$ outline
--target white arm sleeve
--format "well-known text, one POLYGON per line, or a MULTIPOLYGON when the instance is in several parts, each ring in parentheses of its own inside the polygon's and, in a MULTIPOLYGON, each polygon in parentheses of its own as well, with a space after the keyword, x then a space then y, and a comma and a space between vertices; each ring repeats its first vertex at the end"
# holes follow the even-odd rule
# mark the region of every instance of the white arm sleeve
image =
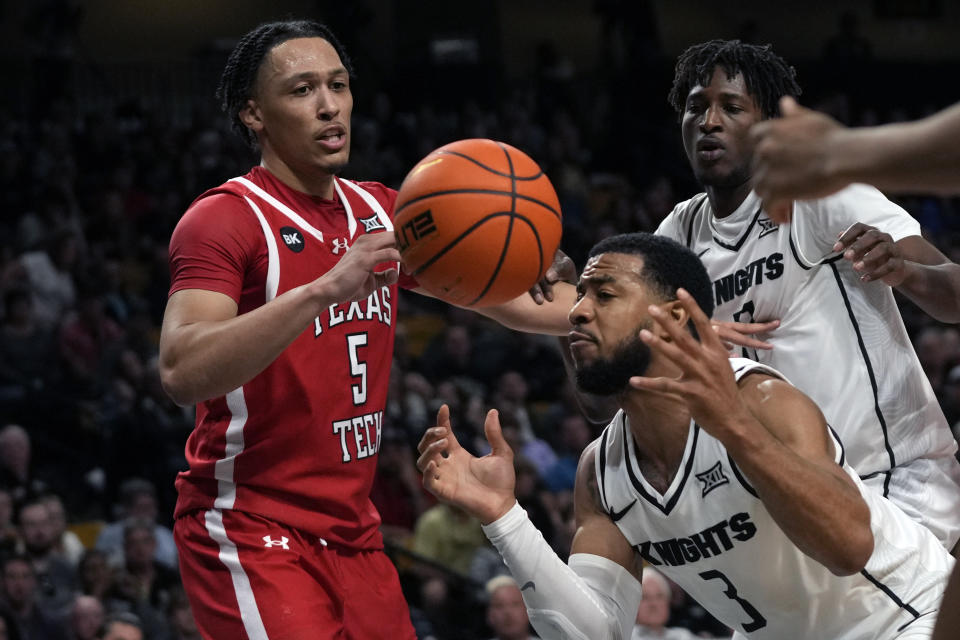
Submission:
POLYGON ((503 516, 482 529, 500 553, 521 589, 531 623, 541 637, 547 640, 626 640, 630 637, 641 595, 641 586, 634 576, 620 565, 604 557, 591 554, 573 554, 565 565, 542 537, 518 503, 503 516))

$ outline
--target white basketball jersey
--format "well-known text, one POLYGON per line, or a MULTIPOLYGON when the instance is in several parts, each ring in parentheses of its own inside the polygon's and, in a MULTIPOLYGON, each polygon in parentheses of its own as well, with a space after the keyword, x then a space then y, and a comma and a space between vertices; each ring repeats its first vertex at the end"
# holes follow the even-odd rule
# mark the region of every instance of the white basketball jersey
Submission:
MULTIPOLYGON (((721 443, 691 421, 685 452, 676 476, 663 496, 646 482, 639 468, 635 443, 626 417, 621 410, 603 432, 596 457, 598 483, 602 504, 628 541, 645 560, 672 579, 720 621, 751 638, 822 640, 873 640, 894 638, 915 620, 935 614, 954 560, 931 533, 910 519, 887 500, 863 486, 854 470, 844 462, 843 446, 832 433, 837 460, 859 488, 870 509, 875 549, 863 572, 840 578, 798 549, 782 531, 721 443)), ((776 371, 746 359, 732 358, 737 380, 753 370, 779 376, 776 371)))
POLYGON ((861 283, 850 262, 831 250, 840 233, 856 222, 864 222, 890 234, 896 240, 921 233, 917 222, 873 187, 855 184, 830 197, 817 200, 796 202, 792 223, 776 226, 762 210, 759 199, 753 191, 736 211, 723 219, 716 219, 705 193, 677 205, 656 231, 683 243, 701 258, 713 283, 716 320, 749 322, 780 319, 780 327, 761 337, 773 346, 773 350, 742 350, 740 354, 776 368, 819 405, 829 424, 838 430, 851 464, 866 482, 886 495, 891 469, 919 458, 951 456, 958 448, 905 330, 892 290, 882 282, 861 283))

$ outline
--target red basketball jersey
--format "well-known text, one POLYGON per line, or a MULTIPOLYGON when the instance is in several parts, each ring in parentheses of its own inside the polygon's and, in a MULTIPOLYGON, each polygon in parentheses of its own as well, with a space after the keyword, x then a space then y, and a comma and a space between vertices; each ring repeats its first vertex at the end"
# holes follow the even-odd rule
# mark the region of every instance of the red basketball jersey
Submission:
MULTIPOLYGON (((380 288, 363 301, 331 305, 270 366, 239 389, 197 405, 196 426, 185 447, 189 470, 178 475, 176 517, 197 509, 232 509, 262 515, 350 549, 382 548, 378 513, 369 498, 379 445, 393 349, 397 285, 380 288)), ((235 178, 199 197, 185 214, 171 240, 172 291, 197 288, 224 292, 237 300, 240 313, 247 312, 298 286, 314 280, 332 268, 359 234, 393 231, 391 217, 395 192, 379 184, 335 179, 335 200, 325 200, 292 190, 260 167, 241 178, 235 178)), ((416 287, 413 280, 402 277, 401 286, 416 287)))

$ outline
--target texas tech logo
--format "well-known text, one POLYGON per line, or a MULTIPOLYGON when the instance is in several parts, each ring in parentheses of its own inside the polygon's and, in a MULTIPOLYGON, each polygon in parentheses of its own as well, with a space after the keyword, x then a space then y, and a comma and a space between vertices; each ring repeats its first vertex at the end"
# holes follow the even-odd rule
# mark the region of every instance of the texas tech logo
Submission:
POLYGON ((703 484, 702 489, 702 497, 704 497, 712 490, 722 485, 729 483, 727 476, 723 473, 723 469, 720 460, 715 465, 706 471, 695 474, 697 479, 703 484))
POLYGON ((369 233, 373 231, 386 228, 377 215, 375 214, 367 218, 360 218, 359 220, 364 226, 365 232, 369 233))
POLYGON ((298 253, 302 251, 305 248, 304 237, 300 231, 295 228, 287 226, 280 229, 281 238, 286 246, 293 252, 298 253))

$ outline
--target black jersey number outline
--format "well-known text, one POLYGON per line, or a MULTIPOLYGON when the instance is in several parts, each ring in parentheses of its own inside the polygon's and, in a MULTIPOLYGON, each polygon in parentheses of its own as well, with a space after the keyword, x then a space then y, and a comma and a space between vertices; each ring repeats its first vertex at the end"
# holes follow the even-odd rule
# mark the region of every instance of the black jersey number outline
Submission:
POLYGON ((705 580, 711 580, 718 579, 722 581, 726 587, 724 594, 732 600, 736 601, 751 619, 747 623, 743 624, 743 631, 749 633, 765 627, 767 623, 766 619, 760 613, 750 602, 740 597, 735 586, 732 583, 723 573, 717 570, 709 570, 699 573, 699 576, 705 580))

